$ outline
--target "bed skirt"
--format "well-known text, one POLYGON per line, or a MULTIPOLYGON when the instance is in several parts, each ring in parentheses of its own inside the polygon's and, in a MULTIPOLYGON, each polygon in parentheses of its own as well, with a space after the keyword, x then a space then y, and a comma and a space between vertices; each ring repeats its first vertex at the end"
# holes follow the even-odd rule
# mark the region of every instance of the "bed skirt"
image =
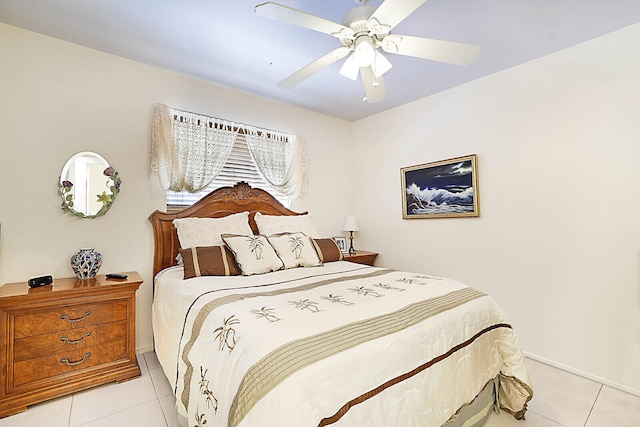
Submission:
POLYGON ((443 427, 479 427, 485 424, 492 410, 498 411, 499 406, 497 402, 497 395, 499 387, 499 376, 487 383, 486 385, 473 401, 465 405, 444 424, 443 427))

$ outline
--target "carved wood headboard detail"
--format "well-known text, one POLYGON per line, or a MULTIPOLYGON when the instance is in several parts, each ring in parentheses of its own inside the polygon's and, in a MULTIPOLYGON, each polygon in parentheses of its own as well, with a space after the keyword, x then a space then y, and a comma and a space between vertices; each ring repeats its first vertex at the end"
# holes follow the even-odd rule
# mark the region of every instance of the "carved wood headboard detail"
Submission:
POLYGON ((153 277, 163 269, 177 264, 175 260, 180 247, 176 230, 172 222, 176 218, 196 217, 203 218, 217 218, 226 216, 231 214, 249 211, 249 222, 254 234, 258 233, 254 217, 257 212, 269 215, 302 215, 308 212, 295 212, 285 207, 269 193, 263 190, 255 188, 244 182, 240 182, 231 187, 222 187, 215 190, 191 206, 180 211, 168 213, 156 210, 149 216, 149 220, 152 224, 154 236, 154 250, 153 277))

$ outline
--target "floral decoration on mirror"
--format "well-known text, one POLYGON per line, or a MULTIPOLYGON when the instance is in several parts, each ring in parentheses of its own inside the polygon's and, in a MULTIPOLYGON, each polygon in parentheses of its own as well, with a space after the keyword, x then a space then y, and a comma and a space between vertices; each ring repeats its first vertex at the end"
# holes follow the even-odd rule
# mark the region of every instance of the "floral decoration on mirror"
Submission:
POLYGON ((74 210, 74 202, 73 187, 74 185, 71 181, 58 179, 58 193, 62 199, 61 209, 66 212, 81 218, 93 218, 103 216, 110 208, 120 190, 122 181, 117 171, 111 165, 104 170, 103 174, 108 177, 106 185, 109 189, 110 193, 106 191, 96 195, 97 201, 102 203, 102 206, 97 213, 90 215, 74 210))

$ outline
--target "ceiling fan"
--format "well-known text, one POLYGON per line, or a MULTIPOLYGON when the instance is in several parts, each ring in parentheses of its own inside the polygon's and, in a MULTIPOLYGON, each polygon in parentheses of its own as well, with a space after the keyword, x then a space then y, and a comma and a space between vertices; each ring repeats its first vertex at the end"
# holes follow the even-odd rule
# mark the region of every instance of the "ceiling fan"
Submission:
POLYGON ((357 79, 359 72, 363 80, 366 102, 379 102, 387 95, 383 76, 392 66, 388 59, 377 49, 381 48, 386 53, 403 55, 460 65, 468 65, 478 57, 480 50, 478 46, 463 43, 419 37, 391 34, 392 29, 428 0, 385 0, 379 7, 367 6, 367 0, 356 0, 360 5, 344 14, 342 24, 286 6, 271 2, 256 5, 255 13, 260 16, 269 18, 321 32, 340 39, 342 46, 319 58, 280 82, 278 86, 282 88, 291 88, 324 68, 349 55, 340 70, 340 74, 353 80, 357 79))

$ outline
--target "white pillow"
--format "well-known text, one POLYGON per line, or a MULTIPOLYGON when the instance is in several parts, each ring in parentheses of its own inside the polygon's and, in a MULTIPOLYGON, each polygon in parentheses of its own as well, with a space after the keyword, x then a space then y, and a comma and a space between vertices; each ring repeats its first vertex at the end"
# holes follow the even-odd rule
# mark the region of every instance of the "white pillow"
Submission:
POLYGON ((233 234, 253 234, 248 221, 249 216, 249 212, 243 212, 219 218, 184 218, 172 220, 175 227, 176 227, 181 248, 184 249, 195 247, 203 247, 224 245, 221 235, 226 233, 233 234))
POLYGON ((255 222, 258 227, 259 233, 268 236, 284 233, 293 233, 300 232, 312 238, 319 238, 320 236, 313 222, 312 218, 309 214, 294 216, 284 216, 265 215, 258 212, 255 216, 255 222))
POLYGON ((302 233, 281 233, 283 234, 272 235, 268 237, 268 241, 273 247, 284 264, 285 269, 299 267, 310 267, 322 265, 311 238, 302 233))
POLYGON ((224 242, 234 253, 236 262, 240 268, 243 275, 247 275, 261 274, 282 269, 284 265, 282 261, 278 256, 266 237, 262 235, 236 235, 224 234, 222 237, 224 242))

